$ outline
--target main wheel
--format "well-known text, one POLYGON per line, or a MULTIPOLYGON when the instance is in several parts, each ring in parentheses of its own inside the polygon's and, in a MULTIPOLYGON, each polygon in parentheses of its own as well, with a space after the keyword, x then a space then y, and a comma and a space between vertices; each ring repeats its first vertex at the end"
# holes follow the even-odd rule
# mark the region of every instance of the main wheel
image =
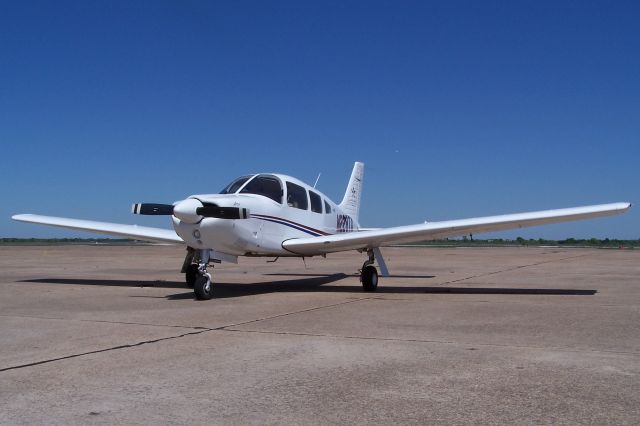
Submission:
POLYGON ((378 273, 376 268, 371 265, 367 265, 362 269, 361 278, 362 283, 364 291, 372 292, 376 291, 378 283, 378 273))
POLYGON ((189 288, 193 288, 195 282, 198 275, 198 265, 196 264, 191 264, 186 268, 185 279, 186 283, 189 288))
POLYGON ((209 276, 207 275, 198 274, 195 280, 194 285, 194 291, 195 295, 198 300, 207 300, 211 299, 212 295, 212 283, 209 276))

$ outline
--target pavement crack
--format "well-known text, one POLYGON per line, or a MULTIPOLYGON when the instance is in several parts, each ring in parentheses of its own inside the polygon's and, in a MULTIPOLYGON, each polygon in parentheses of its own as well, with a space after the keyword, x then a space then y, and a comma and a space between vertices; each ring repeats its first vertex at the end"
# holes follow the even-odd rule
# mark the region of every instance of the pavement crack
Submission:
POLYGON ((12 370, 16 370, 49 363, 75 358, 88 355, 101 353, 124 349, 132 348, 148 344, 151 344, 169 340, 177 339, 188 336, 200 334, 212 331, 212 329, 205 328, 200 330, 184 333, 179 335, 160 338, 142 341, 136 343, 119 345, 107 348, 59 357, 39 361, 13 366, 2 368, 0 368, 0 373, 12 370))
MULTIPOLYGON (((190 326, 165 326, 169 327, 189 328, 195 330, 178 335, 142 341, 136 343, 119 345, 103 349, 85 352, 59 357, 13 366, 0 368, 0 373, 7 371, 21 369, 44 364, 75 358, 88 355, 101 353, 124 349, 132 348, 148 344, 156 343, 204 333, 214 331, 224 331, 229 327, 235 327, 267 320, 282 317, 344 305, 370 299, 370 297, 366 297, 347 301, 300 310, 242 322, 213 328, 190 326)), ((68 320, 72 321, 103 322, 109 323, 131 325, 147 325, 149 324, 131 323, 110 321, 92 320, 68 320)), ((65 320, 61 318, 46 318, 48 319, 65 320)), ((40 317, 31 317, 33 318, 44 319, 40 317)), ((1 316, 11 316, 9 315, 0 315, 1 316)))

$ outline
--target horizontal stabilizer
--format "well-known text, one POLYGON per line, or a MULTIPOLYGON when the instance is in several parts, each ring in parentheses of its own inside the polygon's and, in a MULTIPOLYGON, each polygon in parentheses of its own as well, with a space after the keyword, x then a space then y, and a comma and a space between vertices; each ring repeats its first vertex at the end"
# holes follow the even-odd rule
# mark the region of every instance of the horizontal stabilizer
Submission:
POLYGON ((172 243, 183 243, 183 241, 173 230, 132 225, 65 218, 28 214, 19 214, 12 216, 12 219, 17 221, 47 225, 71 229, 86 231, 120 237, 153 242, 172 243))

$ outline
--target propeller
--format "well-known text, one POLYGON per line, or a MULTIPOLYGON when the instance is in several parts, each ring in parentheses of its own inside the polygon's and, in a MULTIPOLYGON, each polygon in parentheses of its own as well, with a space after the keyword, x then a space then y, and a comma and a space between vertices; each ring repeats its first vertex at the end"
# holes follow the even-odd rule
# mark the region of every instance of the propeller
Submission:
POLYGON ((169 204, 138 203, 132 205, 132 214, 149 215, 173 215, 174 206, 169 204))
POLYGON ((221 207, 211 203, 203 203, 196 199, 191 198, 172 204, 139 203, 133 204, 131 213, 143 215, 172 215, 184 222, 193 224, 197 223, 204 217, 210 218, 229 219, 246 219, 250 217, 249 210, 245 208, 233 207, 221 207))

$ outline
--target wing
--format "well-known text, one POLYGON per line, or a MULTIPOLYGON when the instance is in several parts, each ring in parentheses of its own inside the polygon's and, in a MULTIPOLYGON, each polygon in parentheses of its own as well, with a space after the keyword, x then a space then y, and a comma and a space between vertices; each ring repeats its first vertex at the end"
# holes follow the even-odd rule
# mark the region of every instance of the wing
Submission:
POLYGON ((12 215, 12 219, 23 222, 42 224, 103 234, 153 242, 183 243, 183 240, 172 230, 165 229, 113 223, 83 220, 27 214, 12 215))
POLYGON ((285 240, 282 245, 285 249, 300 255, 316 255, 333 252, 373 248, 386 245, 406 243, 479 233, 521 228, 533 226, 621 214, 630 209, 631 203, 614 203, 608 204, 523 213, 436 222, 405 226, 338 234, 327 236, 285 240))

